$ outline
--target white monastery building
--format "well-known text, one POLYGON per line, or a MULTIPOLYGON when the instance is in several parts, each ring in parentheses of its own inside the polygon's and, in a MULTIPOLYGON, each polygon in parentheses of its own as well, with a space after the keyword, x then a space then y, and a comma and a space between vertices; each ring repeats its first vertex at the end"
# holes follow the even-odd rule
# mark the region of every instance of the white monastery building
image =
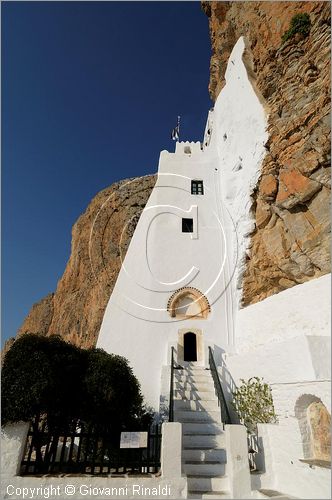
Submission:
POLYGON ((239 300, 237 284, 241 282, 241 266, 246 250, 246 237, 254 225, 249 217, 250 199, 250 186, 254 186, 259 176, 259 168, 265 152, 264 143, 267 138, 265 113, 248 80, 246 70, 241 60, 244 44, 241 38, 231 55, 234 64, 230 64, 226 74, 227 84, 219 97, 214 111, 210 111, 203 143, 177 142, 174 154, 163 150, 160 155, 157 181, 136 228, 115 287, 105 313, 97 345, 108 351, 120 354, 128 358, 150 404, 158 410, 162 367, 169 364, 170 347, 174 345, 178 362, 193 361, 204 367, 207 362, 207 346, 212 345, 221 360, 222 353, 235 353, 234 321, 239 300))
POLYGON ((189 468, 187 458, 198 460, 189 450, 199 447, 197 439, 201 438, 201 449, 209 445, 200 434, 207 433, 201 411, 211 417, 215 430, 220 423, 220 416, 205 385, 210 383, 209 346, 214 359, 226 399, 229 404, 232 391, 241 378, 260 376, 271 385, 278 423, 259 425, 259 437, 264 443, 265 474, 252 479, 252 489, 267 487, 301 498, 329 498, 329 470, 312 461, 320 457, 314 429, 310 427, 311 417, 315 411, 330 416, 330 315, 330 275, 294 287, 244 309, 240 307, 242 273, 250 235, 255 226, 250 213, 252 191, 258 180, 265 151, 267 120, 266 112, 250 81, 242 58, 245 48, 244 39, 240 38, 231 53, 226 73, 226 83, 208 117, 203 143, 177 142, 175 152, 161 151, 157 181, 136 228, 103 319, 97 346, 127 358, 140 382, 147 403, 164 419, 169 408, 171 351, 173 346, 174 362, 183 368, 182 376, 176 375, 174 420, 181 421, 183 426, 183 465, 188 474, 188 487, 194 495, 205 489, 211 492, 224 489, 209 477, 209 486, 189 468), (196 395, 205 390, 206 397, 196 395))
POLYGON ((105 487, 116 489, 111 498, 138 498, 134 490, 141 484, 151 492, 143 498, 161 498, 185 499, 244 498, 294 498, 313 499, 330 498, 330 274, 289 289, 245 308, 241 308, 241 290, 244 265, 255 223, 251 214, 252 194, 260 175, 267 138, 267 112, 253 88, 243 61, 245 42, 241 37, 231 53, 226 73, 226 83, 208 117, 203 143, 177 142, 175 152, 161 151, 157 182, 139 219, 105 312, 96 346, 126 357, 140 383, 145 400, 155 413, 157 423, 163 421, 158 472, 154 474, 144 465, 145 477, 135 475, 101 474, 95 476, 73 474, 22 476, 20 470, 28 435, 29 423, 25 422, 7 426, 2 433, 2 498, 22 498, 23 492, 31 498, 56 500, 61 489, 74 500, 88 498, 82 484, 95 491, 93 499, 105 500, 105 487), (246 429, 232 408, 232 393, 242 380, 262 376, 271 388, 277 422, 257 424, 257 432, 248 439, 246 429))

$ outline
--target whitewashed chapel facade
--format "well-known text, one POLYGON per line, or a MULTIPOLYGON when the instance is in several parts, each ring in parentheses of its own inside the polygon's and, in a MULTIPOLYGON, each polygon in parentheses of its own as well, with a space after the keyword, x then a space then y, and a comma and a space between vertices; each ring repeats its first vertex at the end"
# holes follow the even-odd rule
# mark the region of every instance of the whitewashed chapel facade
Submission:
POLYGON ((142 385, 143 392, 152 406, 158 409, 160 390, 161 368, 167 364, 171 344, 176 347, 178 362, 193 360, 205 366, 207 344, 215 345, 228 352, 234 350, 233 313, 232 293, 230 283, 232 276, 229 269, 223 209, 220 197, 220 174, 216 155, 208 150, 202 151, 199 143, 178 143, 175 153, 161 152, 157 183, 142 214, 130 245, 114 290, 106 310, 97 346, 123 355, 128 358, 142 385), (194 332, 196 343, 195 351, 188 357, 186 351, 188 342, 186 333, 194 332))
POLYGON ((252 483, 253 489, 272 488, 302 498, 329 498, 329 469, 312 467, 306 460, 314 458, 313 429, 309 426, 312 411, 331 412, 330 393, 330 275, 295 287, 242 310, 240 302, 243 265, 254 224, 250 213, 252 192, 257 183, 265 151, 267 121, 266 110, 253 89, 243 62, 244 40, 240 38, 230 56, 226 73, 226 83, 208 117, 203 143, 177 143, 174 154, 163 150, 160 155, 157 182, 138 223, 106 310, 99 335, 97 346, 127 358, 140 382, 148 404, 161 413, 169 391, 170 351, 174 345, 178 363, 193 362, 202 367, 208 367, 208 346, 212 346, 226 398, 231 399, 231 391, 242 377, 260 376, 271 384, 278 424, 261 426, 260 430, 264 443, 265 474, 259 477, 259 484, 252 483))
POLYGON ((116 284, 105 313, 97 345, 111 352, 118 353, 128 358, 142 385, 143 392, 152 406, 158 409, 162 366, 169 364, 170 346, 175 345, 178 361, 194 360, 201 365, 207 364, 207 346, 213 346, 217 355, 235 352, 234 325, 235 312, 238 307, 237 284, 240 280, 241 264, 246 248, 246 237, 253 225, 249 217, 250 197, 250 184, 254 185, 259 174, 259 166, 263 158, 266 123, 265 113, 250 84, 241 58, 245 43, 240 39, 231 56, 234 60, 229 66, 226 76, 228 82, 217 101, 215 111, 210 111, 203 144, 182 142, 176 144, 175 154, 163 150, 160 155, 157 182, 137 225, 116 284), (187 352, 191 344, 196 352, 188 357, 187 352))

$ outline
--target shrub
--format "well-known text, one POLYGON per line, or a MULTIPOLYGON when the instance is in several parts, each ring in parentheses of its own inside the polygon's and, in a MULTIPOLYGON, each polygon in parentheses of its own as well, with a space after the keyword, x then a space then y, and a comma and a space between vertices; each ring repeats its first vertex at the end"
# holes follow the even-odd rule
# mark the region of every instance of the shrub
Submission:
POLYGON ((233 399, 232 404, 239 416, 242 422, 247 428, 248 432, 255 432, 257 428, 257 423, 276 423, 276 418, 270 386, 258 377, 253 377, 246 381, 241 378, 241 385, 232 393, 233 399))
POLYGON ((45 337, 34 334, 26 334, 17 340, 5 356, 2 373, 2 423, 32 420, 37 415, 42 415, 47 421, 48 428, 53 432, 59 432, 73 421, 78 420, 105 431, 111 430, 115 437, 122 429, 135 427, 136 431, 150 422, 150 415, 144 407, 139 383, 125 358, 107 353, 101 349, 81 349, 66 342, 58 336, 45 337))
POLYGON ((101 430, 105 430, 109 427, 114 430, 121 430, 127 428, 139 430, 142 425, 149 423, 149 415, 144 406, 139 383, 132 371, 126 359, 120 356, 108 354, 101 349, 90 349, 87 353, 87 369, 83 381, 84 402, 82 406, 82 415, 84 420, 92 423, 101 430))
POLYGON ((282 35, 282 41, 284 42, 293 37, 296 33, 300 33, 304 37, 308 36, 310 32, 311 24, 310 18, 309 14, 305 13, 300 13, 293 16, 290 22, 290 26, 288 30, 282 35))
POLYGON ((57 336, 45 337, 34 334, 27 334, 16 340, 10 350, 6 353, 2 371, 2 422, 28 421, 38 414, 47 413, 50 421, 57 420, 60 426, 60 421, 77 416, 81 396, 79 392, 80 380, 85 369, 85 360, 80 349, 67 343, 57 336))

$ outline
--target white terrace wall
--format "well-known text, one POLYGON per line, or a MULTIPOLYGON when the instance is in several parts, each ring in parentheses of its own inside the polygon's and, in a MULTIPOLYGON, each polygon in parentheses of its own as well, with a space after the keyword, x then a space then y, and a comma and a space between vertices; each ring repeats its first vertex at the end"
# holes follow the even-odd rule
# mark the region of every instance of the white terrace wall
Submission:
MULTIPOLYGON (((330 375, 330 291, 331 274, 322 277, 294 287, 239 311, 236 320, 237 354, 223 357, 225 363, 224 368, 234 385, 242 378, 246 379, 253 376, 263 377, 272 386, 276 411, 280 417, 286 417, 290 414, 294 414, 296 399, 303 393, 317 394, 328 408, 331 408, 329 387, 330 375)), ((225 386, 226 392, 230 391, 230 383, 225 386)), ((224 384, 227 376, 223 375, 224 384)))
POLYGON ((237 318, 236 331, 238 355, 224 356, 224 363, 221 374, 225 390, 229 392, 239 383, 241 378, 247 379, 253 376, 263 377, 271 386, 275 410, 278 417, 278 424, 263 424, 259 426, 259 434, 265 457, 265 473, 254 478, 254 489, 265 488, 273 489, 302 498, 330 498, 330 470, 301 462, 306 458, 304 437, 300 429, 301 424, 298 407, 301 402, 321 401, 331 414, 330 357, 330 274, 294 287, 239 311, 237 318))
POLYGON ((162 430, 163 435, 161 452, 162 474, 151 477, 103 477, 73 474, 52 476, 48 475, 38 476, 19 476, 20 466, 25 447, 28 428, 28 424, 22 423, 3 427, 1 433, 1 499, 20 500, 30 498, 37 500, 65 500, 66 498, 74 500, 90 499, 101 500, 114 499, 155 498, 176 499, 187 498, 187 478, 182 476, 181 471, 182 429, 180 423, 164 423, 162 430))
POLYGON ((272 489, 302 499, 331 499, 331 471, 330 469, 304 463, 299 460, 302 455, 302 444, 299 438, 298 425, 294 418, 288 422, 282 421, 278 424, 258 424, 258 434, 261 439, 263 444, 265 473, 260 475, 253 476, 252 488, 255 490, 261 489, 272 489))

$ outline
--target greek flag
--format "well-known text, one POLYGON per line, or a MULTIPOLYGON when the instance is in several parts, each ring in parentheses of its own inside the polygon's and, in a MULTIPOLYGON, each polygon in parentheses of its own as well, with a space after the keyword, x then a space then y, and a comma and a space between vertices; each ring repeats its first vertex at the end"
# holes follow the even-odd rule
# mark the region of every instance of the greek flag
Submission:
POLYGON ((178 116, 177 126, 172 130, 171 137, 173 140, 177 141, 179 140, 180 126, 180 116, 178 116))

